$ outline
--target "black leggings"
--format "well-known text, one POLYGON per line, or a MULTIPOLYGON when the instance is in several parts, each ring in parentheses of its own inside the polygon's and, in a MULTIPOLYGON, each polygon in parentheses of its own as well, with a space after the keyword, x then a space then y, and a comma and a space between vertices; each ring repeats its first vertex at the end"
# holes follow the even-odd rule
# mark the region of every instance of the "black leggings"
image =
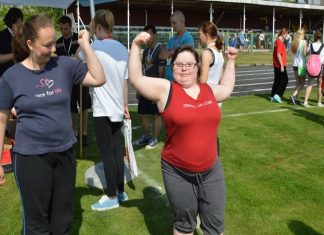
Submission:
POLYGON ((115 197, 117 194, 117 190, 120 192, 124 191, 124 161, 122 153, 121 136, 121 128, 124 122, 111 122, 108 117, 94 117, 94 125, 96 137, 97 144, 103 161, 105 176, 107 187, 107 193, 108 197, 115 197))
POLYGON ((38 155, 25 155, 15 154, 13 159, 14 165, 14 172, 20 196, 23 209, 23 222, 22 235, 36 234, 43 235, 58 235, 69 234, 70 226, 73 220, 74 212, 74 193, 76 173, 76 162, 72 148, 66 151, 57 153, 50 153, 38 155))
POLYGON ((272 97, 276 94, 280 96, 282 98, 286 89, 288 82, 288 77, 287 73, 286 66, 284 68, 284 72, 281 72, 280 67, 277 68, 276 66, 274 69, 274 82, 272 87, 271 96, 272 97))

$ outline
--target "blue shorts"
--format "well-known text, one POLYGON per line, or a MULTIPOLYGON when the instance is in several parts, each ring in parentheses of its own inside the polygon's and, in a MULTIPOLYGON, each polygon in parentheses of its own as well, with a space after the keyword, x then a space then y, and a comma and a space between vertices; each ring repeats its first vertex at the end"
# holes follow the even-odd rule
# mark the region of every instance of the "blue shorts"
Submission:
POLYGON ((157 107, 156 103, 153 103, 155 102, 149 100, 142 96, 139 96, 138 107, 138 114, 146 115, 149 114, 153 115, 156 114, 160 114, 157 107))

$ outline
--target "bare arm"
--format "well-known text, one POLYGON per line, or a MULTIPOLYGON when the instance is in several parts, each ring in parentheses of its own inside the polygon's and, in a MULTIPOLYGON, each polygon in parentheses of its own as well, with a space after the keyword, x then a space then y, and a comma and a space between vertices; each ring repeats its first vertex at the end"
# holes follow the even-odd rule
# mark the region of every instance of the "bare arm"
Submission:
POLYGON ((13 53, 10 53, 6 54, 0 54, 0 64, 2 64, 13 60, 13 53))
POLYGON ((144 76, 142 72, 142 66, 140 58, 140 46, 148 41, 150 36, 147 32, 142 32, 136 36, 132 43, 129 60, 129 77, 132 84, 139 93, 143 96, 152 101, 157 102, 158 107, 161 112, 164 108, 167 100, 167 96, 169 91, 170 86, 170 82, 164 79, 155 78, 153 79, 149 77, 144 76))
POLYGON ((230 96, 234 88, 235 82, 235 60, 237 56, 237 50, 234 48, 229 47, 227 52, 224 53, 227 54, 227 60, 225 69, 219 85, 211 85, 212 88, 217 102, 221 102, 230 96))
POLYGON ((89 43, 89 34, 86 30, 82 30, 81 32, 80 30, 78 42, 82 51, 89 70, 84 79, 82 83, 82 85, 87 86, 92 86, 97 87, 103 85, 106 81, 105 75, 101 64, 94 51, 89 43))
MULTIPOLYGON (((4 139, 6 126, 9 116, 10 112, 10 110, 0 110, 0 159, 1 161, 3 148, 4 143, 4 139)), ((5 180, 5 177, 3 168, 0 164, 0 186, 4 184, 5 180)))
POLYGON ((304 52, 304 56, 307 56, 307 50, 308 44, 307 46, 307 41, 305 41, 304 50, 303 54, 304 52))
POLYGON ((212 57, 209 51, 208 50, 204 50, 202 54, 201 63, 201 72, 199 80, 202 83, 206 83, 208 79, 209 70, 211 61, 212 61, 212 57))

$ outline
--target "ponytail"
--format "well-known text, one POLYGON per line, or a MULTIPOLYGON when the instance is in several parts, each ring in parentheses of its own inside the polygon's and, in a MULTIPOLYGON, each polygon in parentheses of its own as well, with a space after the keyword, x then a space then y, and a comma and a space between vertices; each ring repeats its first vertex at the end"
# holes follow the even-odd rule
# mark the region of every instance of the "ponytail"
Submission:
POLYGON ((14 62, 17 63, 21 62, 27 58, 29 56, 30 52, 25 41, 23 39, 22 33, 24 25, 22 23, 21 25, 17 30, 14 35, 12 44, 13 58, 14 62))

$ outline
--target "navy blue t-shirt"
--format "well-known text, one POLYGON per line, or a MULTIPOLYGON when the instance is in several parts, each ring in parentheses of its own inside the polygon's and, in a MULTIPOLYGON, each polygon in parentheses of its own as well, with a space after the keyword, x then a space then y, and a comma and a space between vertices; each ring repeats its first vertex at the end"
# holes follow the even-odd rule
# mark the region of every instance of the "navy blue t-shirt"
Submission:
POLYGON ((36 71, 28 69, 20 63, 16 64, 7 70, 0 81, 0 109, 4 110, 8 110, 15 106, 17 113, 17 124, 15 137, 16 141, 14 152, 25 155, 34 155, 47 153, 64 151, 72 147, 76 140, 72 130, 72 126, 70 110, 70 99, 73 84, 81 84, 88 70, 86 64, 69 57, 61 56, 59 57, 52 57, 43 70, 36 71))

